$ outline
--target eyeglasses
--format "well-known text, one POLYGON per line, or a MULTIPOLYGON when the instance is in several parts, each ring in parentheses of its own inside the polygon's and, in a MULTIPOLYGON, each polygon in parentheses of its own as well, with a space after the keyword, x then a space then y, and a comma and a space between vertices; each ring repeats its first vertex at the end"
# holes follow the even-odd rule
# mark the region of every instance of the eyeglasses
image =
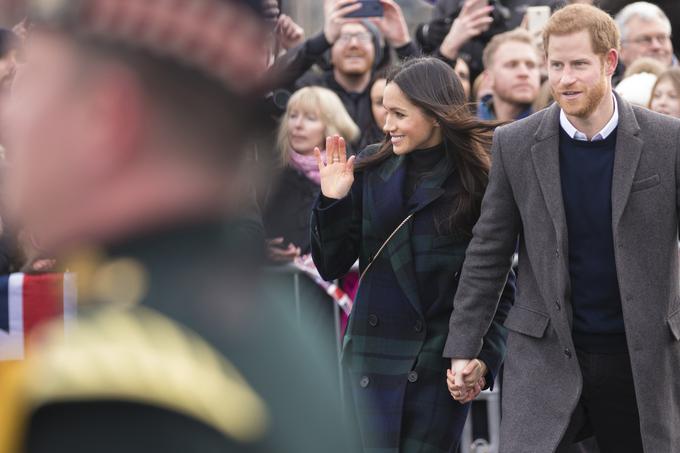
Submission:
POLYGON ((350 43, 353 38, 356 38, 357 41, 362 44, 366 44, 372 42, 372 34, 365 32, 361 32, 359 33, 344 33, 340 35, 337 41, 340 43, 345 44, 350 43))
POLYGON ((668 43, 670 39, 670 36, 666 34, 660 34, 656 35, 644 35, 630 40, 626 40, 623 42, 632 42, 639 45, 644 46, 651 46, 655 40, 661 45, 664 45, 668 43))

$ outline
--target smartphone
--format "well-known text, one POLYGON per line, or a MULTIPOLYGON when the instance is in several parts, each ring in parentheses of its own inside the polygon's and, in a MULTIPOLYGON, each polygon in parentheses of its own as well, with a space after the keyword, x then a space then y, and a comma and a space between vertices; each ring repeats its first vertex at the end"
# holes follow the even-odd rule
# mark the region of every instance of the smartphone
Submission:
POLYGON ((344 17, 351 18, 381 17, 382 17, 384 13, 382 5, 379 0, 360 0, 361 6, 358 10, 348 14, 344 17))
POLYGON ((549 19, 551 15, 551 10, 549 6, 530 6, 526 10, 528 31, 532 33, 540 32, 543 28, 549 19))

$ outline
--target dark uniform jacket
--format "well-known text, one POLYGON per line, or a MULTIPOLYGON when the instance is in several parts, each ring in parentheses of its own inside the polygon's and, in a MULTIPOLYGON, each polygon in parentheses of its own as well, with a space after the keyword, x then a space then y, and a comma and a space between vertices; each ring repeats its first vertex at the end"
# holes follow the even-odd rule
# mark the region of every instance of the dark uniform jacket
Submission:
MULTIPOLYGON (((213 430, 201 427, 194 420, 176 416, 145 403, 143 398, 130 401, 86 400, 58 401, 42 409, 39 424, 34 420, 28 432, 31 453, 97 451, 101 452, 202 451, 274 452, 309 453, 318 451, 344 453, 353 451, 341 417, 341 404, 337 375, 331 367, 335 352, 322 347, 319 338, 309 338, 307 330, 293 323, 293 308, 280 299, 273 301, 261 298, 256 292, 261 283, 247 233, 251 228, 238 221, 226 226, 218 222, 163 229, 128 239, 107 249, 103 261, 93 264, 92 275, 105 275, 98 270, 132 269, 139 278, 132 278, 129 271, 113 278, 114 298, 121 290, 124 295, 132 281, 144 282, 139 293, 139 310, 150 310, 199 335, 210 347, 234 367, 227 372, 237 373, 264 403, 267 428, 258 438, 243 442, 227 438, 220 448, 202 448, 202 439, 209 440, 210 445, 220 445, 213 430), (170 439, 184 439, 173 444, 170 439), (196 447, 187 449, 187 443, 196 447)), ((111 305, 104 292, 98 291, 91 294, 81 294, 85 305, 111 305)), ((191 394, 193 387, 203 385, 201 372, 191 369, 184 372, 197 374, 189 389, 176 388, 176 392, 191 394)), ((99 372, 106 376, 116 369, 117 360, 113 355, 99 372)), ((208 367, 215 361, 198 347, 195 358, 200 367, 202 356, 208 367)), ((175 347, 178 354, 187 352, 179 341, 175 347)), ((156 386, 166 385, 162 375, 157 377, 156 386)), ((130 317, 137 317, 137 308, 131 308, 130 317)), ((236 412, 245 410, 245 406, 232 408, 236 412)), ((114 375, 126 374, 119 369, 114 375)))

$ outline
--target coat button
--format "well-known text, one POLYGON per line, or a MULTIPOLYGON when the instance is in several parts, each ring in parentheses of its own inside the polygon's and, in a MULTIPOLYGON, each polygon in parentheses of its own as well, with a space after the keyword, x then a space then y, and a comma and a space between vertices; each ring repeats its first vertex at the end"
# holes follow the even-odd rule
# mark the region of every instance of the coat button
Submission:
POLYGON ((418 374, 416 371, 412 371, 408 373, 408 381, 412 383, 415 383, 418 379, 418 374))
POLYGON ((365 388, 369 386, 370 380, 368 376, 363 376, 360 381, 359 384, 362 388, 365 388))
POLYGON ((559 249, 556 249, 555 252, 555 257, 559 258, 560 256, 560 254, 559 249))
POLYGON ((378 324, 378 318, 376 315, 372 314, 368 316, 368 322, 371 327, 376 327, 378 324))
POLYGON ((556 308, 557 311, 561 311, 561 306, 559 300, 560 299, 556 300, 555 304, 556 308))
POLYGON ((564 353, 567 358, 571 358, 572 357, 572 353, 571 352, 567 347, 564 351, 564 353))
POLYGON ((421 320, 417 320, 414 325, 414 330, 419 333, 422 332, 423 328, 423 323, 421 320))
POLYGON ((454 279, 458 279, 458 278, 460 274, 461 273, 457 271, 457 272, 454 273, 454 279))

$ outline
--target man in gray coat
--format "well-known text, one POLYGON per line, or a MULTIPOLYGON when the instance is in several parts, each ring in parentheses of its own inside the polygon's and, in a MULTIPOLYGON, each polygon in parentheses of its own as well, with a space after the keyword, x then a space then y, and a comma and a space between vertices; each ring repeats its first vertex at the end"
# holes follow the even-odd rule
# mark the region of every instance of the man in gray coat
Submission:
POLYGON ((680 312, 678 254, 678 217, 680 178, 680 121, 635 107, 612 93, 611 78, 618 60, 619 33, 611 17, 591 5, 571 5, 554 14, 544 30, 550 83, 557 104, 528 118, 497 129, 493 147, 493 163, 480 217, 466 256, 444 353, 453 362, 447 383, 454 399, 463 399, 480 368, 476 364, 483 337, 489 327, 516 248, 519 242, 518 296, 505 324, 508 330, 500 451, 514 453, 566 452, 574 442, 593 434, 602 453, 680 453, 680 312))

